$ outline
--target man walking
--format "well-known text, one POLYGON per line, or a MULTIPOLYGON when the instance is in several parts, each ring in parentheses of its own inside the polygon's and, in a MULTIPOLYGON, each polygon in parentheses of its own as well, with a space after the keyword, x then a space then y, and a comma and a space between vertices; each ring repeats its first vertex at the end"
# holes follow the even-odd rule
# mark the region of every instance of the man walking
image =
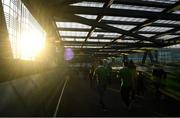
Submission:
POLYGON ((93 77, 96 81, 97 88, 99 95, 99 103, 100 103, 102 108, 105 110, 106 110, 106 107, 104 102, 104 98, 105 92, 107 88, 108 80, 109 73, 107 68, 103 65, 103 60, 101 60, 99 61, 99 65, 95 70, 93 76, 93 77))

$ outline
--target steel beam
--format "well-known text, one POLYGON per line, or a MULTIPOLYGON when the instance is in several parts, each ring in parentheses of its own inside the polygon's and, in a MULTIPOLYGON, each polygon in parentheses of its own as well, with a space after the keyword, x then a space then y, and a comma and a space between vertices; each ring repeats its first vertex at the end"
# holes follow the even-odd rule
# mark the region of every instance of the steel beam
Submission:
POLYGON ((163 36, 166 35, 173 33, 177 31, 180 31, 180 27, 176 27, 176 28, 169 30, 165 32, 160 33, 154 36, 150 37, 150 39, 155 39, 163 36))
POLYGON ((176 37, 168 40, 165 40, 164 43, 165 46, 169 46, 177 44, 180 44, 180 37, 176 37))
MULTIPOLYGON (((85 37, 83 36, 61 36, 61 38, 67 38, 80 39, 85 39, 85 37)), ((106 37, 91 37, 88 39, 93 39, 106 40, 112 40, 114 38, 106 37)), ((137 40, 138 41, 140 39, 130 38, 124 38, 124 40, 137 40)))
MULTIPOLYGON (((82 48, 83 46, 86 42, 88 38, 90 38, 96 27, 92 26, 88 33, 86 38, 85 39, 84 43, 82 44, 82 48)), ((103 6, 103 8, 109 8, 113 2, 115 0, 109 0, 105 2, 103 6)), ((101 21, 103 17, 103 15, 99 14, 96 19, 97 22, 101 22, 101 21)))
MULTIPOLYGON (((154 19, 149 19, 145 21, 142 23, 141 23, 134 28, 129 31, 132 32, 136 32, 140 29, 148 25, 151 25, 153 22, 161 18, 160 14, 161 15, 166 14, 166 12, 170 11, 176 7, 177 7, 178 4, 179 6, 179 2, 176 2, 176 3, 167 8, 160 13, 157 14, 159 14, 159 18, 158 17, 154 19)), ((121 36, 116 38, 115 38, 113 42, 116 41, 116 40, 124 37, 124 35, 121 36)), ((154 40, 153 38, 152 40, 154 40)))
MULTIPOLYGON (((155 46, 155 44, 149 43, 138 43, 134 44, 133 42, 117 42, 113 44, 117 46, 124 45, 143 45, 141 46, 145 45, 144 46, 148 45, 151 46, 155 46)), ((64 45, 68 44, 72 44, 76 45, 77 44, 81 44, 84 42, 82 41, 62 41, 62 43, 66 44, 64 45)), ((102 45, 108 43, 106 42, 87 42, 87 44, 98 45, 102 45)))
MULTIPOLYGON (((170 6, 170 4, 164 3, 155 2, 151 1, 145 1, 131 0, 114 0, 114 4, 118 4, 133 5, 140 6, 155 7, 164 8, 170 6)), ((101 3, 107 0, 60 0, 61 1, 59 2, 59 0, 54 0, 55 1, 57 1, 52 3, 56 4, 54 3, 58 4, 57 3, 61 4, 60 3, 66 5, 69 4, 70 4, 81 2, 86 2, 84 1, 89 2, 94 2, 101 3)), ((47 3, 50 2, 52 2, 51 0, 47 0, 49 1, 46 0, 47 3)))
MULTIPOLYGON (((88 19, 80 17, 75 15, 69 14, 65 13, 67 14, 65 14, 62 16, 60 17, 63 18, 69 21, 76 22, 92 26, 100 28, 108 31, 117 33, 122 34, 136 38, 142 41, 148 41, 156 43, 160 43, 158 41, 154 41, 153 39, 153 41, 148 39, 147 37, 143 36, 133 33, 131 33, 127 31, 114 27, 111 26, 103 23, 88 19)), ((58 17, 57 15, 56 17, 58 17)))
MULTIPOLYGON (((57 28, 58 31, 73 31, 84 32, 88 32, 89 31, 88 27, 87 29, 83 28, 57 28)), ((157 31, 138 31, 135 33, 140 34, 158 34, 163 32, 157 31)), ((101 32, 112 33, 105 30, 99 29, 95 29, 94 32, 101 32)), ((180 33, 175 32, 171 32, 172 35, 180 35, 180 33)))
MULTIPOLYGON (((149 19, 147 20, 141 24, 131 30, 133 32, 135 32, 144 27, 153 23, 155 21, 159 19, 149 19)), ((176 8, 180 5, 180 1, 179 1, 174 4, 168 7, 162 11, 159 15, 167 13, 170 13, 174 11, 175 9, 176 11, 176 8)), ((165 33, 161 33, 155 36, 151 37, 150 38, 150 39, 155 40, 156 37, 157 39, 159 35, 160 36, 164 34, 165 33)), ((175 28, 178 30, 177 28, 179 27, 175 28)))
POLYGON ((145 64, 146 59, 148 54, 147 50, 146 52, 144 52, 142 60, 142 64, 145 64))
POLYGON ((123 53, 123 62, 128 62, 129 58, 128 60, 128 55, 124 55, 123 53))
POLYGON ((148 55, 152 64, 154 63, 154 58, 151 52, 152 51, 148 51, 148 55))
MULTIPOLYGON (((162 17, 158 17, 160 18, 153 19, 149 19, 140 24, 134 28, 129 31, 132 32, 136 32, 140 29, 148 25, 152 24, 152 23, 162 17)), ((165 9, 160 13, 158 14, 160 15, 165 14, 166 12, 170 13, 168 12, 173 12, 171 11, 175 9, 173 8, 177 8, 178 5, 179 7, 180 1, 179 1, 174 4, 170 6, 165 9)), ((114 42, 118 39, 124 38, 125 35, 122 35, 122 36, 115 38, 113 42, 114 42)), ((154 38, 150 38, 151 40, 155 40, 155 36, 154 38)), ((159 36, 162 35, 161 33, 159 36)), ((141 42, 140 40, 139 42, 141 42)))
MULTIPOLYGON (((105 20, 100 21, 103 23, 110 24, 124 25, 140 25, 141 23, 140 22, 136 22, 132 21, 131 22, 127 21, 119 21, 105 20)), ((150 26, 161 27, 175 27, 180 26, 180 24, 172 24, 158 23, 153 23, 149 25, 152 25, 150 26)))
MULTIPOLYGON (((114 0, 114 4, 119 4, 132 5, 141 6, 154 7, 165 8, 170 6, 170 4, 164 3, 155 2, 151 1, 146 1, 132 0, 114 0)), ((93 0, 93 2, 102 2, 102 0, 93 0)), ((83 1, 92 2, 92 0, 80 0, 83 1)))
POLYGON ((180 41, 180 37, 176 37, 171 39, 165 40, 168 41, 180 41))
MULTIPOLYGON (((80 39, 78 38, 84 39, 87 37, 83 36, 61 36, 61 38, 69 38, 80 39)), ((90 37, 90 39, 100 39, 107 40, 111 40, 113 38, 107 37, 90 37)), ((133 39, 128 39, 127 37, 127 40, 131 40, 133 39)))
POLYGON ((178 14, 164 13, 160 13, 147 11, 131 10, 120 9, 108 8, 99 8, 76 6, 65 6, 60 8, 59 9, 57 5, 57 9, 53 12, 56 13, 52 15, 56 15, 55 16, 61 12, 62 14, 65 13, 77 14, 94 15, 99 15, 99 14, 107 16, 117 16, 130 17, 141 18, 156 19, 173 20, 178 20, 176 21, 180 20, 179 16, 178 14))
MULTIPOLYGON (((102 19, 101 22, 106 24, 110 24, 125 25, 139 25, 140 23, 141 22, 129 21, 118 21, 108 20, 102 19)), ((151 26, 160 27, 176 27, 180 26, 180 24, 174 24, 160 23, 154 23, 154 21, 151 25, 151 26)), ((60 19, 55 22, 67 22, 67 21, 63 19, 60 19)))

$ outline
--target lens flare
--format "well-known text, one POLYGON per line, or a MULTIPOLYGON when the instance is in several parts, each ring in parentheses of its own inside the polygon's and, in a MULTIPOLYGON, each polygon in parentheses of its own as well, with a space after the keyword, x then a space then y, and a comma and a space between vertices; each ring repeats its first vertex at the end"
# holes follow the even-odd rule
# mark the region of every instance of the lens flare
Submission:
POLYGON ((65 51, 64 55, 65 54, 64 56, 65 60, 72 60, 74 56, 74 54, 71 48, 66 48, 65 51))

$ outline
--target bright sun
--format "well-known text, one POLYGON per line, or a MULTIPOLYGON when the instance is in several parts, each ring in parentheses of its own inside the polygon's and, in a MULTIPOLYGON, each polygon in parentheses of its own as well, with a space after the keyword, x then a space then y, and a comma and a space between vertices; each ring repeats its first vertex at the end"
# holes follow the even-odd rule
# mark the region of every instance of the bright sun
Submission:
POLYGON ((43 33, 36 31, 32 31, 28 32, 23 32, 21 36, 21 39, 19 43, 19 49, 20 57, 21 59, 30 60, 34 60, 38 53, 40 53, 44 47, 45 41, 45 35, 44 37, 43 33))

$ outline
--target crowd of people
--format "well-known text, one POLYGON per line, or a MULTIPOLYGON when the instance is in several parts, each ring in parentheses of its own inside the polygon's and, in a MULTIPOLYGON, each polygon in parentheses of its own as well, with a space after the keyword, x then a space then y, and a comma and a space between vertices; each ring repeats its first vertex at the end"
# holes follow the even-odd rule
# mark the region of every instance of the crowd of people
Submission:
MULTIPOLYGON (((143 72, 139 70, 137 72, 136 67, 136 66, 132 60, 128 61, 125 61, 123 64, 123 68, 122 68, 115 74, 117 75, 116 79, 120 80, 119 81, 119 84, 120 92, 122 100, 126 107, 126 108, 131 109, 132 101, 135 100, 135 96, 143 96, 144 94, 145 87, 144 84, 144 77, 145 77, 143 72)), ((108 60, 104 59, 105 60, 99 60, 92 64, 89 74, 90 84, 91 88, 97 90, 99 97, 99 102, 101 106, 103 109, 107 109, 105 103, 105 96, 107 89, 111 84, 113 79, 116 77, 113 76, 115 76, 112 69, 112 64, 109 63, 108 60)), ((165 70, 164 72, 163 69, 153 69, 152 76, 154 78, 154 82, 153 82, 155 90, 155 96, 156 96, 160 95, 159 90, 159 89, 161 85, 160 80, 161 82, 162 78, 166 78, 165 70)))
MULTIPOLYGON (((128 62, 124 62, 123 68, 118 72, 118 78, 120 81, 119 85, 120 87, 120 91, 121 97, 127 108, 130 108, 130 104, 131 102, 135 97, 135 93, 139 94, 140 93, 144 93, 142 92, 143 86, 142 77, 139 78, 137 74, 136 67, 132 60, 128 62)), ((111 83, 113 78, 112 69, 110 63, 109 64, 107 60, 99 60, 98 63, 94 64, 90 70, 89 76, 90 80, 90 85, 92 88, 96 88, 97 91, 99 95, 99 102, 101 106, 103 109, 107 109, 105 103, 104 99, 107 88, 111 83)), ((142 73, 139 72, 139 76, 142 76, 142 73)))

